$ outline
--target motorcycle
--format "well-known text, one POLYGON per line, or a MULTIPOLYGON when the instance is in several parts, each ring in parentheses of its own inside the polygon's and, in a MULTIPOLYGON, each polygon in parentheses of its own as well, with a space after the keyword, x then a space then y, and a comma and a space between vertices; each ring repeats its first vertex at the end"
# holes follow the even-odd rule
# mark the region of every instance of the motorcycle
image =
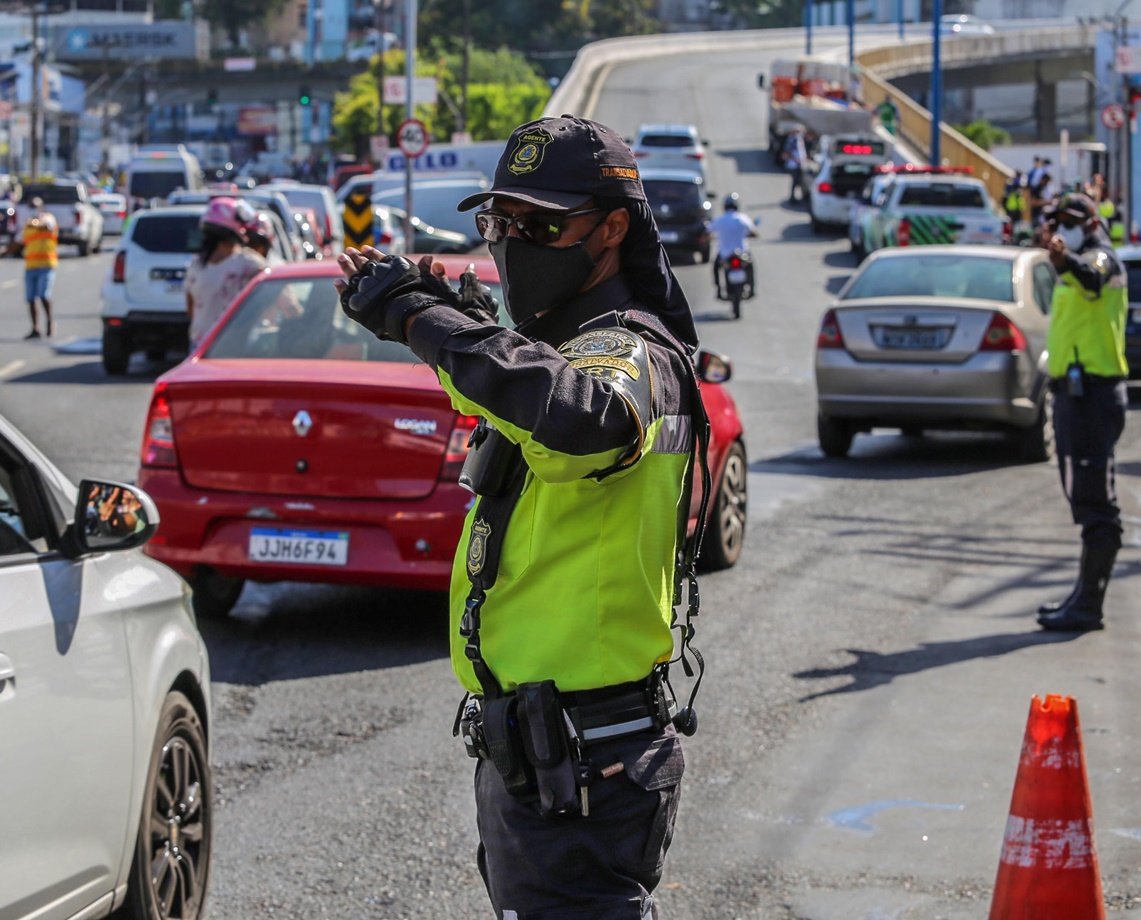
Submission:
POLYGON ((751 258, 748 252, 743 250, 736 250, 724 261, 725 294, 722 299, 731 301, 734 319, 740 318, 740 306, 742 301, 752 299, 755 295, 753 280, 753 270, 751 258))

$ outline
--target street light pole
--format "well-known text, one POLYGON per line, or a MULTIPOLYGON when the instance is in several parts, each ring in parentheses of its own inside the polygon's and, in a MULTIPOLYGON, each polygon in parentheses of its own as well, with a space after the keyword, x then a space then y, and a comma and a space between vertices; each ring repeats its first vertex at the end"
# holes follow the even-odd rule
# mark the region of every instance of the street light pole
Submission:
POLYGON ((905 0, 898 0, 897 4, 898 22, 898 37, 901 42, 905 40, 905 25, 904 21, 905 17, 905 10, 904 8, 905 0))
POLYGON ((846 6, 846 10, 848 30, 848 57, 850 80, 854 79, 855 69, 855 4, 854 0, 847 0, 846 6))
POLYGON ((31 180, 38 179, 40 164, 40 148, 42 133, 40 121, 42 105, 41 93, 42 89, 42 62, 39 38, 39 0, 33 0, 31 8, 32 32, 32 68, 30 106, 30 152, 31 180))
POLYGON ((941 131, 940 126, 942 115, 941 31, 942 0, 933 0, 933 52, 932 69, 930 85, 932 121, 931 125, 930 156, 931 165, 938 166, 941 162, 941 131))
POLYGON ((806 0, 804 10, 806 43, 805 50, 806 57, 812 54, 812 35, 814 11, 813 8, 813 0, 806 0))

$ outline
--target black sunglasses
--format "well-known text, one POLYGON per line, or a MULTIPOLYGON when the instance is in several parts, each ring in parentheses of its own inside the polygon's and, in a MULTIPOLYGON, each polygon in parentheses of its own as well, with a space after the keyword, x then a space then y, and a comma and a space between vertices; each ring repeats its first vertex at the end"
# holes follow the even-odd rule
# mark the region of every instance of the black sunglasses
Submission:
POLYGON ((565 221, 573 217, 602 211, 602 208, 594 207, 565 213, 533 212, 513 217, 488 210, 478 212, 475 216, 477 229, 483 239, 489 242, 499 242, 507 236, 510 229, 513 225, 521 237, 529 242, 541 245, 545 245, 558 241, 563 233, 565 221))

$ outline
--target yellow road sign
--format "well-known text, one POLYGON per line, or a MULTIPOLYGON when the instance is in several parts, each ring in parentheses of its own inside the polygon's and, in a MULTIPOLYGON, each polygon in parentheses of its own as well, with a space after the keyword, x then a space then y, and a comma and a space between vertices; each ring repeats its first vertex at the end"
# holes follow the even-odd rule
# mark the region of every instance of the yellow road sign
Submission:
POLYGON ((357 248, 375 245, 373 221, 373 210, 370 193, 371 188, 351 193, 345 198, 343 219, 346 245, 357 248))

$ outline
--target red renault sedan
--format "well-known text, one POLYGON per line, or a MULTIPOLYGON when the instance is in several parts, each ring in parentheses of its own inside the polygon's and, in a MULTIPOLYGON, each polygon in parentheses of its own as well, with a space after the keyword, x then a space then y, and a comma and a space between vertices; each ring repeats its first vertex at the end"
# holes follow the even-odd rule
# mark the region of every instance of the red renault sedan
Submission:
MULTIPOLYGON (((204 617, 226 615, 236 602, 245 581, 301 581, 447 590, 454 552, 474 496, 456 484, 476 419, 456 413, 432 371, 403 346, 382 341, 342 314, 333 281, 341 274, 332 260, 278 265, 255 278, 186 361, 157 379, 143 436, 138 482, 159 505, 163 524, 146 549, 193 584, 195 612, 204 617)), ((727 361, 703 354, 704 398, 713 423, 710 466, 716 485, 704 555, 710 567, 732 566, 741 553, 746 513, 746 468, 742 427, 730 395, 718 384, 729 376, 727 361)), ((473 261, 479 277, 501 296, 495 265, 489 257, 441 256, 453 280, 473 261)))

